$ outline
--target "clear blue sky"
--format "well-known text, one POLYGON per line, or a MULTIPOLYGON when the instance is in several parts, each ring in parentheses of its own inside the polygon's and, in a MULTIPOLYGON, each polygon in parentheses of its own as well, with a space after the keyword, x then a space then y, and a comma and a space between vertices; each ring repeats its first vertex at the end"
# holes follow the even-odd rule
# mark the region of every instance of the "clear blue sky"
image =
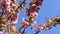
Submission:
MULTIPOLYGON (((44 24, 46 16, 47 17, 48 17, 52 18, 56 16, 56 15, 60 15, 60 0, 44 0, 42 6, 40 6, 39 14, 35 20, 37 21, 37 23, 35 27, 33 28, 36 29, 38 25, 38 24, 43 23, 44 24)), ((52 27, 51 30, 45 31, 44 30, 38 34, 60 34, 60 25, 55 26, 57 27, 52 27)), ((20 11, 19 19, 17 24, 19 24, 19 22, 22 22, 22 18, 26 18, 27 16, 25 14, 25 9, 24 10, 23 9, 21 13, 20 11)), ((24 34, 33 34, 34 31, 30 29, 30 28, 29 26, 26 30, 26 33, 24 34)), ((27 6, 28 8, 28 3, 27 3, 29 0, 26 1, 27 4, 25 8, 26 8, 27 6)), ((17 28, 19 28, 18 26, 17 28)), ((19 1, 20 0, 18 0, 18 1, 19 1)))

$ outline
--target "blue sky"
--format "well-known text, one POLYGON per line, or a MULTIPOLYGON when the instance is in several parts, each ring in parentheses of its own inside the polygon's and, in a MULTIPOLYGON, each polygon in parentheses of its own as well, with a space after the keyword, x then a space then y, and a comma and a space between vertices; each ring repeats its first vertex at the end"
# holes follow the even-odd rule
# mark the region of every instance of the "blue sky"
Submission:
MULTIPOLYGON (((48 17, 52 18, 56 16, 56 15, 60 15, 60 0, 44 0, 42 4, 43 5, 38 7, 40 7, 39 14, 37 17, 36 19, 35 17, 35 21, 37 21, 36 27, 35 25, 33 30, 30 29, 30 27, 27 28, 25 32, 25 34, 33 34, 35 28, 36 29, 38 25, 38 24, 43 23, 44 25, 45 21, 45 18, 48 17)), ((57 27, 52 27, 51 30, 45 31, 44 30, 38 34, 60 34, 60 25, 55 26, 57 27)), ((22 12, 18 13, 20 14, 18 19, 19 19, 17 24, 20 24, 21 21, 22 23, 22 18, 26 18, 27 16, 25 14, 25 9, 23 9, 22 12)), ((26 1, 27 4, 25 8, 27 7, 28 9, 28 3, 27 3, 29 0, 26 1)), ((17 28, 19 28, 18 25, 17 26, 17 28)), ((19 1, 20 0, 18 0, 18 1, 19 1)))
MULTIPOLYGON (((39 14, 36 19, 35 17, 36 22, 37 21, 36 27, 35 25, 33 30, 30 30, 30 27, 27 28, 25 32, 27 32, 24 34, 33 34, 35 28, 36 29, 38 25, 38 24, 43 23, 44 25, 45 21, 45 18, 48 17, 52 18, 56 16, 56 15, 60 15, 60 0, 44 0, 42 6, 38 6, 40 7, 39 14)), ((60 25, 55 26, 57 27, 52 27, 51 30, 45 31, 44 30, 38 34, 60 34, 60 26, 59 28, 60 25)), ((22 10, 22 11, 19 16, 19 21, 18 22, 22 22, 22 18, 26 18, 27 16, 25 14, 25 10, 22 10)), ((28 3, 27 3, 29 0, 26 1, 27 4, 25 8, 27 7, 28 9, 28 3)), ((19 24, 20 23, 18 23, 18 24, 19 24)))

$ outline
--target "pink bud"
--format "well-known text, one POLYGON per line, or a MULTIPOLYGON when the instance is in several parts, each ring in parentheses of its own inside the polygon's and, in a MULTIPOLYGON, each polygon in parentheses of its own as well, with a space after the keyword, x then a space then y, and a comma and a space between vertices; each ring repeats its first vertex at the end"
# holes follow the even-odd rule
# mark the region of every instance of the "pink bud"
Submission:
POLYGON ((43 29, 43 27, 38 27, 38 31, 40 31, 40 33, 43 29))
POLYGON ((2 26, 3 28, 4 24, 0 24, 0 26, 2 26))
POLYGON ((33 26, 36 24, 36 21, 32 21, 34 22, 30 24, 33 26))
POLYGON ((29 23, 25 21, 24 23, 24 27, 25 29, 28 25, 29 27, 29 23))
POLYGON ((39 13, 33 12, 35 13, 31 13, 31 16, 34 18, 36 18, 38 14, 39 13))
POLYGON ((12 15, 11 18, 12 21, 15 21, 16 19, 16 17, 12 15))
POLYGON ((4 15, 7 15, 11 12, 9 10, 5 9, 4 11, 4 15))

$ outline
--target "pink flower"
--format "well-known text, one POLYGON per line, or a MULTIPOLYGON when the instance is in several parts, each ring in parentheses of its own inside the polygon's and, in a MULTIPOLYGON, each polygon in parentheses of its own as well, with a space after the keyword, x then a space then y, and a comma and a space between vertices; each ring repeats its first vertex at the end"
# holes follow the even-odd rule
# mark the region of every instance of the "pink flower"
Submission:
POLYGON ((19 14, 15 12, 14 14, 13 12, 13 16, 15 16, 17 18, 19 14))
POLYGON ((49 27, 45 27, 44 31, 45 30, 49 30, 50 28, 49 27))
POLYGON ((18 19, 14 20, 16 21, 12 21, 12 24, 16 24, 18 21, 18 19))
POLYGON ((42 25, 41 27, 39 27, 38 26, 37 31, 40 31, 40 33, 43 29, 42 25))
POLYGON ((15 4, 11 2, 11 5, 10 3, 11 8, 15 9, 16 8, 16 4, 15 4))
POLYGON ((31 13, 34 14, 32 13, 36 14, 38 13, 39 8, 37 7, 32 7, 26 11, 26 15, 29 16, 30 16, 31 13), (35 13, 35 12, 36 12, 37 13, 35 13))
POLYGON ((17 13, 13 13, 10 19, 13 21, 15 21, 17 19, 18 15, 17 13))
POLYGON ((33 21, 31 24, 31 26, 34 26, 36 23, 36 21, 33 21))
POLYGON ((8 15, 3 15, 3 18, 9 18, 10 14, 6 14, 8 15))
POLYGON ((33 1, 38 7, 40 5, 41 7, 43 0, 40 0, 36 1, 38 0, 33 0, 33 1))
POLYGON ((3 0, 2 3, 2 5, 5 5, 6 4, 6 0, 3 0))
POLYGON ((36 18, 38 14, 39 13, 33 12, 35 13, 31 13, 31 16, 34 18, 36 18))
POLYGON ((0 24, 0 26, 4 27, 4 24, 0 24))
POLYGON ((11 18, 12 21, 15 21, 16 19, 16 17, 12 15, 11 18))
POLYGON ((24 24, 24 28, 28 27, 29 25, 29 23, 25 21, 22 23, 24 24))
POLYGON ((5 9, 3 14, 6 15, 7 15, 11 12, 9 10, 5 9))
POLYGON ((1 31, 0 31, 0 34, 4 33, 1 31))

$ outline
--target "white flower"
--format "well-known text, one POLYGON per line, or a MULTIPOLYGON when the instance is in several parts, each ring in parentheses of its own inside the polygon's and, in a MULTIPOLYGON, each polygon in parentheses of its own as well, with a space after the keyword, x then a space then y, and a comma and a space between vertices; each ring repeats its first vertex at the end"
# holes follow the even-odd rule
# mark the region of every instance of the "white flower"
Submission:
POLYGON ((60 16, 55 17, 58 19, 60 19, 60 16))
POLYGON ((18 19, 14 20, 16 21, 12 21, 12 24, 16 24, 18 21, 18 19))
POLYGON ((53 22, 51 19, 49 21, 50 23, 53 22))
POLYGON ((35 20, 34 22, 30 24, 33 26, 36 24, 36 21, 35 20))
POLYGON ((32 4, 32 6, 36 6, 36 4, 32 4))
POLYGON ((35 13, 31 13, 31 16, 34 18, 36 18, 38 14, 37 12, 33 12, 35 13))
POLYGON ((15 32, 16 31, 16 27, 14 26, 12 26, 12 28, 15 32))
POLYGON ((4 33, 1 31, 0 31, 0 34, 4 33))

